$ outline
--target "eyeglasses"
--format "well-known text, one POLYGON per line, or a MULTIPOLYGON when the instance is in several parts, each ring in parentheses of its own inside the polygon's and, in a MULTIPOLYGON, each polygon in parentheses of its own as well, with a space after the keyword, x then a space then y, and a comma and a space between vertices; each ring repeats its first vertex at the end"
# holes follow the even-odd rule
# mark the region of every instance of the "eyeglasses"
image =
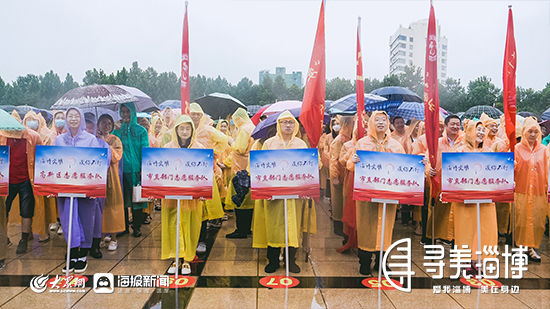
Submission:
POLYGON ((278 122, 282 125, 291 125, 295 124, 295 122, 291 120, 285 120, 278 122))

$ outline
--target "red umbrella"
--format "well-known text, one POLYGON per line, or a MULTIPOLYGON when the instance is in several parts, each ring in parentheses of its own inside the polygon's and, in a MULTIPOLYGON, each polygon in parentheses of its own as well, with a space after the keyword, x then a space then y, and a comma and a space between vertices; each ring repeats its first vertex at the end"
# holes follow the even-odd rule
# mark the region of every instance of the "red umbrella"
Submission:
POLYGON ((260 121, 260 118, 262 114, 270 105, 271 104, 267 105, 266 105, 259 110, 251 119, 251 121, 255 124, 253 125, 258 125, 260 121))

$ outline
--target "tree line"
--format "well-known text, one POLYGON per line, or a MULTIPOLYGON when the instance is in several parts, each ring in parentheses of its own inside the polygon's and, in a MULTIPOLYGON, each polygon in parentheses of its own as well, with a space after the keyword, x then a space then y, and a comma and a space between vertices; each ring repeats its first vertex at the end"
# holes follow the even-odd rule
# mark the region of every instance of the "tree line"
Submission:
MULTIPOLYGON (((5 83, 0 76, 0 105, 29 105, 47 109, 66 92, 81 85, 102 84, 119 84, 138 88, 149 95, 158 104, 165 100, 174 99, 179 100, 180 96, 179 76, 172 72, 158 73, 152 66, 142 70, 137 62, 133 62, 129 69, 124 67, 110 74, 96 68, 86 71, 81 83, 76 82, 70 74, 66 75, 63 82, 57 73, 50 71, 42 75, 27 74, 10 83, 5 83)), ((303 98, 304 89, 293 85, 288 88, 282 77, 278 76, 274 79, 266 77, 260 86, 244 76, 235 86, 222 77, 211 78, 199 74, 190 78, 190 94, 192 100, 214 92, 226 93, 240 100, 246 105, 263 105, 283 100, 299 100, 303 98)), ((469 82, 465 88, 459 79, 449 78, 439 82, 440 106, 451 112, 460 112, 477 105, 492 105, 502 110, 502 91, 494 85, 488 76, 481 76, 469 82)), ((365 78, 365 92, 370 92, 375 89, 386 86, 400 86, 408 88, 422 97, 424 86, 424 77, 419 67, 407 66, 404 73, 396 75, 387 75, 381 80, 374 78, 365 78)), ((517 87, 517 103, 518 111, 528 111, 540 114, 550 107, 550 81, 542 90, 517 87)), ((355 93, 355 81, 342 78, 334 78, 326 81, 326 100, 333 101, 351 93, 355 93)))

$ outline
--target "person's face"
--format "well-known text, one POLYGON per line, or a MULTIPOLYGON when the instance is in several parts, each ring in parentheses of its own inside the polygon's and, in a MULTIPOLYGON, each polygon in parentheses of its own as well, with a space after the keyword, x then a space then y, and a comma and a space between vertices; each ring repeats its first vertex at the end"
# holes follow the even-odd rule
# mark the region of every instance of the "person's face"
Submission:
POLYGON ((220 131, 226 133, 228 128, 228 126, 226 122, 222 122, 220 126, 220 131))
POLYGON ((190 116, 193 121, 196 127, 200 122, 201 118, 202 118, 203 114, 198 112, 192 112, 191 111, 190 116))
POLYGON ((138 124, 142 126, 148 131, 150 127, 150 125, 146 118, 140 118, 138 124))
POLYGON ((192 125, 189 123, 182 123, 177 127, 176 132, 179 138, 183 140, 186 140, 190 138, 192 134, 192 125))
POLYGON ((476 142, 479 143, 483 142, 483 141, 485 137, 485 132, 486 134, 485 127, 482 125, 478 125, 475 132, 476 134, 476 142))
POLYGON ((60 119, 64 120, 65 118, 65 117, 64 113, 58 113, 55 115, 55 119, 54 120, 60 119))
POLYGON ((296 124, 294 120, 290 119, 284 119, 280 121, 279 122, 281 129, 283 135, 290 135, 294 132, 296 124))
POLYGON ((541 126, 541 131, 543 136, 546 136, 547 134, 547 128, 545 126, 541 126))
POLYGON ((440 123, 439 126, 439 137, 441 137, 442 136, 445 129, 445 125, 442 123, 440 123))
POLYGON ((498 131, 498 125, 496 123, 492 123, 487 126, 488 132, 489 135, 492 136, 496 135, 498 131))
POLYGON ((163 126, 162 121, 158 120, 157 121, 155 124, 155 133, 159 133, 161 131, 162 127, 163 126))
POLYGON ((419 127, 420 126, 416 125, 413 130, 412 132, 412 136, 416 137, 417 136, 418 136, 419 127))
POLYGON ((163 111, 163 115, 167 120, 171 119, 172 113, 170 112, 172 111, 167 109, 163 111))
POLYGON ((113 123, 107 118, 102 118, 99 123, 98 126, 99 131, 105 134, 112 132, 113 128, 113 123))
POLYGON ((400 132, 402 132, 404 130, 404 126, 405 124, 403 119, 402 118, 398 118, 396 119, 395 119, 393 124, 396 130, 400 132))
POLYGON ((387 131, 388 127, 388 123, 387 118, 383 115, 376 115, 375 120, 375 124, 376 132, 379 133, 384 133, 387 131))
POLYGON ((123 122, 128 124, 130 122, 131 116, 130 110, 125 106, 122 106, 121 109, 121 119, 123 122))
POLYGON ((456 118, 451 118, 446 127, 447 133, 449 135, 457 135, 460 129, 460 124, 461 124, 460 120, 456 118))
POLYGON ((539 132, 536 128, 532 128, 528 130, 527 135, 528 142, 531 144, 535 143, 538 137, 539 132))
POLYGON ((95 134, 94 130, 94 126, 93 122, 90 122, 86 121, 86 131, 91 134, 95 134))
POLYGON ((70 129, 78 129, 80 126, 81 120, 81 116, 79 112, 76 110, 72 109, 67 112, 67 124, 70 129))

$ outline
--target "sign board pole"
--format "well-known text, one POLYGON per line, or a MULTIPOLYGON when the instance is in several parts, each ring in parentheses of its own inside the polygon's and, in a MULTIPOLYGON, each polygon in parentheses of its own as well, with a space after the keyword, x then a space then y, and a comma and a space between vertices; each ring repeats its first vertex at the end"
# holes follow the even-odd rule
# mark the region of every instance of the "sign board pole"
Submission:
POLYGON ((177 204, 176 235, 176 256, 175 260, 176 266, 175 278, 174 282, 178 279, 179 267, 178 269, 179 261, 179 245, 180 223, 180 206, 181 200, 192 200, 192 196, 174 196, 168 195, 164 197, 167 199, 177 200, 177 204))
POLYGON ((478 256, 478 262, 481 268, 481 254, 482 250, 481 245, 481 235, 480 214, 480 204, 485 203, 492 203, 492 199, 483 199, 481 200, 464 200, 464 204, 476 204, 477 208, 477 227, 478 251, 479 249, 480 253, 478 256))
POLYGON ((300 197, 297 195, 275 195, 271 197, 274 200, 284 200, 285 225, 285 265, 286 277, 289 277, 289 257, 288 246, 289 248, 288 241, 288 211, 287 200, 290 199, 297 199, 300 197))
POLYGON ((311 252, 310 241, 310 236, 311 218, 311 214, 313 201, 314 200, 310 199, 308 201, 308 212, 307 227, 307 231, 306 235, 307 239, 306 253, 305 262, 307 263, 311 252))
POLYGON ((384 243, 385 224, 386 218, 386 208, 387 204, 399 204, 399 200, 377 199, 372 199, 371 202, 376 203, 382 203, 383 205, 382 226, 381 230, 380 253, 379 260, 378 279, 378 283, 380 287, 378 290, 378 308, 381 308, 381 292, 382 284, 381 280, 382 276, 382 271, 384 243))
POLYGON ((70 254, 72 235, 72 223, 73 213, 74 199, 77 198, 84 198, 87 196, 84 194, 65 193, 61 193, 57 196, 63 198, 69 198, 70 200, 69 213, 69 226, 67 245, 67 252, 65 272, 67 277, 69 276, 70 254))

